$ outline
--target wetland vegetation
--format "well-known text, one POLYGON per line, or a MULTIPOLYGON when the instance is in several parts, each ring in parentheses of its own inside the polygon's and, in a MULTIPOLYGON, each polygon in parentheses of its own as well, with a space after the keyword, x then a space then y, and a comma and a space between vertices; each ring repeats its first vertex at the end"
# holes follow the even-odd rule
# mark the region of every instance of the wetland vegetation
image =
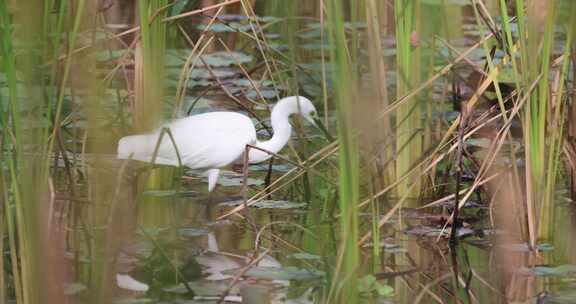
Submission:
POLYGON ((0 303, 44 304, 79 303, 177 303, 576 303, 576 275, 576 93, 576 1, 568 0, 59 0, 30 1, 0 0, 0 268, 0 303), (315 128, 297 116, 292 118, 293 135, 285 148, 265 163, 244 166, 242 161, 223 169, 214 191, 208 192, 203 171, 116 158, 118 142, 124 136, 154 131, 167 121, 206 112, 231 111, 245 114, 256 124, 259 139, 271 138, 270 110, 279 99, 297 94, 313 101, 320 123, 315 128))

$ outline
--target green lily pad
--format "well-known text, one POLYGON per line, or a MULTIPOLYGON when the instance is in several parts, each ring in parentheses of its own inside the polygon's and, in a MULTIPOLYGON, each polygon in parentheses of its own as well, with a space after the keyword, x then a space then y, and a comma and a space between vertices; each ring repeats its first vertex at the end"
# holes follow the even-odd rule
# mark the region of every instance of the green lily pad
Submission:
POLYGON ((243 64, 251 62, 253 58, 251 56, 241 52, 214 52, 214 53, 202 55, 202 58, 206 64, 215 67, 220 67, 234 65, 239 64, 243 64))
MULTIPOLYGON (((503 248, 518 252, 530 252, 531 250, 527 243, 520 243, 518 244, 505 244, 500 246, 503 247, 503 248)), ((546 243, 542 244, 540 244, 536 245, 536 249, 541 252, 550 251, 554 250, 554 246, 550 244, 546 243)))
POLYGON ((465 144, 469 146, 473 146, 487 149, 488 148, 491 146, 491 140, 490 140, 486 138, 473 138, 465 141, 465 144))
POLYGON ((566 264, 565 265, 555 266, 557 267, 549 266, 536 266, 532 268, 523 267, 519 270, 522 272, 539 276, 563 276, 561 277, 570 276, 576 276, 576 265, 566 264))
POLYGON ((205 228, 180 228, 182 229, 178 229, 178 234, 183 237, 195 237, 208 235, 211 232, 207 229, 205 228))
POLYGON ((179 14, 183 11, 187 4, 188 4, 189 0, 175 0, 172 4, 172 5, 170 9, 170 16, 174 16, 179 14))
POLYGON ((106 61, 117 59, 124 55, 129 50, 125 49, 121 49, 117 50, 112 50, 102 51, 98 52, 94 55, 96 60, 101 62, 106 61))
MULTIPOLYGON (((275 164, 273 165, 272 166, 272 171, 277 172, 287 172, 295 167, 289 164, 275 164)), ((250 170, 252 171, 263 172, 267 172, 268 170, 268 164, 253 164, 255 165, 250 165, 250 170)))
MULTIPOLYGON (((278 267, 254 267, 247 271, 244 276, 248 277, 252 277, 261 279, 280 280, 291 280, 302 281, 309 280, 318 279, 324 276, 324 272, 318 271, 312 271, 295 267, 284 267, 286 268, 278 267)), ((225 274, 236 275, 238 270, 229 270, 222 272, 225 274)))
POLYGON ((162 197, 189 197, 194 196, 199 192, 192 191, 188 191, 168 190, 148 190, 143 192, 144 197, 145 196, 162 197))
MULTIPOLYGON (((263 200, 251 205, 250 207, 261 209, 295 209, 304 207, 308 204, 280 200, 276 201, 272 200, 263 200)), ((234 206, 242 205, 244 203, 241 199, 236 201, 232 201, 221 203, 220 205, 233 207, 234 206)))
POLYGON ((321 256, 304 252, 298 252, 300 253, 296 253, 288 255, 289 259, 290 258, 301 260, 321 260, 321 256))
MULTIPOLYGON (((244 24, 237 22, 231 22, 227 24, 220 23, 216 23, 212 24, 208 30, 214 32, 218 33, 225 32, 246 32, 251 31, 251 26, 248 24, 244 24)), ((208 25, 202 24, 201 24, 197 26, 197 28, 202 31, 206 30, 207 26, 208 25)))
MULTIPOLYGON (((243 185, 243 179, 244 179, 242 175, 231 171, 223 171, 218 179, 217 183, 224 187, 237 187, 243 185)), ((264 184, 264 180, 260 179, 251 178, 247 178, 247 182, 248 186, 259 186, 264 184)))
POLYGON ((266 99, 272 99, 278 96, 277 91, 272 89, 260 90, 260 95, 256 90, 252 89, 245 94, 247 98, 253 99, 257 99, 261 96, 266 99))
POLYGON ((65 284, 64 289, 64 294, 69 295, 74 295, 79 293, 87 289, 87 286, 81 283, 77 282, 73 283, 65 284))
POLYGON ((520 79, 521 76, 520 76, 510 67, 500 70, 497 77, 499 82, 502 83, 514 84, 516 80, 516 78, 520 79))
POLYGON ((299 46, 302 48, 308 50, 320 50, 324 49, 325 50, 334 50, 335 48, 334 46, 329 44, 313 43, 306 43, 308 44, 303 44, 299 46))
MULTIPOLYGON (((193 290, 196 295, 203 296, 218 296, 227 291, 229 285, 220 283, 219 281, 197 280, 199 281, 192 281, 188 282, 188 286, 193 290)), ((189 292, 187 288, 181 283, 174 286, 163 288, 163 291, 170 293, 181 294, 186 294, 189 292)), ((238 287, 234 286, 230 292, 231 294, 235 294, 239 293, 238 287)))
POLYGON ((371 293, 375 292, 382 297, 386 297, 390 296, 394 293, 394 289, 390 286, 385 284, 380 283, 373 275, 368 275, 361 278, 358 283, 359 285, 359 291, 362 293, 371 293))

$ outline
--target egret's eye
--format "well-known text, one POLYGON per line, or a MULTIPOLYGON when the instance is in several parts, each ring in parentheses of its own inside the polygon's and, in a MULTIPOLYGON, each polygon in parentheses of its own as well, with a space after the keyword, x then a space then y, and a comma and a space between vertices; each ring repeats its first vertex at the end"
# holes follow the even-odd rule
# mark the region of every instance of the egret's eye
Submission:
POLYGON ((318 117, 318 115, 316 111, 311 111, 309 115, 314 118, 318 117))

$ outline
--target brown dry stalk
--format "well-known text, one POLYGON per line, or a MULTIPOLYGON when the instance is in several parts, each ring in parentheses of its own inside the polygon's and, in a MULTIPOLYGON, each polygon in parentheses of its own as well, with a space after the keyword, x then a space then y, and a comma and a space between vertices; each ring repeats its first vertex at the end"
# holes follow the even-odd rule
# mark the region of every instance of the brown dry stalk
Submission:
MULTIPOLYGON (((65 60, 68 56, 84 51, 93 47, 98 43, 101 43, 116 39, 140 31, 140 25, 132 28, 112 36, 98 41, 89 45, 84 46, 76 49, 70 52, 59 57, 57 60, 65 60)), ((241 2, 241 0, 230 0, 225 2, 217 4, 207 7, 191 11, 177 15, 165 18, 161 21, 168 22, 187 17, 204 13, 205 12, 236 3, 241 2)), ((52 61, 48 61, 49 64, 53 63, 52 61)))

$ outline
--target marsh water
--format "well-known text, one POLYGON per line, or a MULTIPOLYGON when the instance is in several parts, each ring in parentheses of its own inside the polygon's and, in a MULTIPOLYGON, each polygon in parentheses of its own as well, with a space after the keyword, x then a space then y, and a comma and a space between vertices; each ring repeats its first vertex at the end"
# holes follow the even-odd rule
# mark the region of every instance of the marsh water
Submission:
MULTIPOLYGON (((123 200, 116 202, 125 205, 135 204, 135 208, 124 209, 120 226, 130 230, 121 242, 114 266, 119 275, 127 275, 150 288, 146 291, 138 290, 138 283, 119 284, 114 296, 117 303, 241 303, 313 303, 317 292, 326 286, 326 276, 333 270, 329 255, 338 248, 338 227, 336 219, 320 220, 323 207, 299 200, 294 201, 290 192, 261 201, 248 211, 222 218, 232 208, 243 203, 240 172, 226 171, 214 193, 207 193, 201 176, 188 174, 194 178, 177 187, 144 191, 131 202, 123 200)), ((452 257, 447 231, 442 231, 442 207, 422 209, 405 208, 385 226, 380 245, 378 264, 373 261, 374 251, 370 244, 362 245, 362 263, 357 271, 365 273, 365 292, 370 293, 377 287, 381 295, 371 303, 448 303, 453 301, 454 292, 466 294, 471 303, 529 303, 574 303, 576 299, 573 276, 576 271, 574 237, 571 232, 576 220, 574 208, 565 191, 560 191, 555 228, 558 232, 553 242, 539 245, 539 257, 529 251, 527 243, 504 243, 497 240, 500 232, 492 229, 488 217, 490 207, 484 202, 471 202, 464 210, 468 223, 459 232, 461 242, 455 247, 457 258, 452 257), (455 289, 451 280, 456 270, 462 284, 455 289), (375 280, 382 284, 374 288, 375 280)), ((250 185, 263 185, 267 166, 253 166, 250 171, 250 185)), ((290 170, 290 165, 277 163, 272 168, 272 179, 290 170)), ((86 286, 79 282, 72 282, 66 287, 70 294, 82 294, 86 286)), ((71 232, 79 233, 84 227, 69 226, 71 232)), ((67 250, 71 257, 78 253, 73 245, 67 250)), ((79 265, 90 265, 91 261, 80 258, 79 265)))

